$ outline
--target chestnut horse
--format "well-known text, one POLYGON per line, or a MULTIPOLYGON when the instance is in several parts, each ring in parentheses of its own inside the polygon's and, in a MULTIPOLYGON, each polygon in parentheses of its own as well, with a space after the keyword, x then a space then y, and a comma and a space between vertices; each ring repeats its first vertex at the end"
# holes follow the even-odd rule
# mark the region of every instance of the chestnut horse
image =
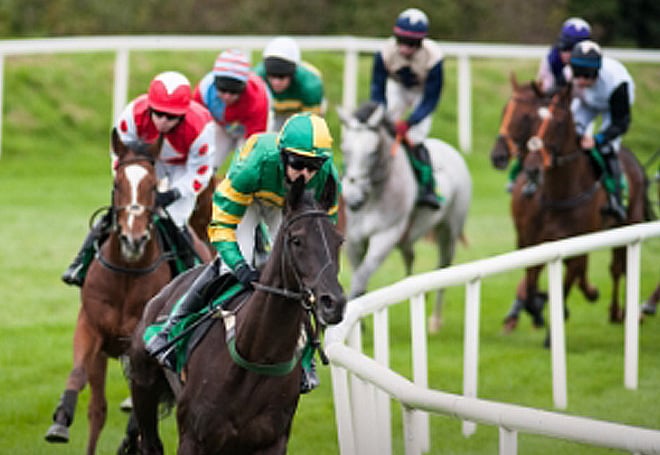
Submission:
MULTIPOLYGON (((130 339, 148 300, 171 280, 172 274, 168 261, 169 257, 163 249, 154 222, 157 212, 155 205, 157 182, 154 164, 162 146, 162 136, 145 151, 137 151, 127 148, 119 139, 117 132, 112 130, 112 146, 119 159, 113 186, 112 209, 113 219, 111 233, 92 262, 81 290, 81 305, 75 330, 73 348, 73 368, 67 380, 65 390, 53 416, 54 422, 45 437, 48 442, 68 442, 70 426, 73 420, 78 395, 88 381, 90 386, 90 398, 88 410, 89 428, 87 454, 93 454, 101 431, 106 419, 107 408, 105 386, 108 357, 116 358, 125 354, 130 344, 130 339)), ((197 252, 205 263, 211 260, 210 250, 193 234, 197 252)))
MULTIPOLYGON (((299 400, 301 373, 299 354, 301 326, 305 321, 312 321, 317 330, 326 324, 334 324, 341 321, 346 300, 338 280, 339 254, 342 237, 326 213, 335 198, 324 198, 320 206, 304 188, 304 182, 300 178, 293 185, 287 196, 284 217, 270 256, 252 293, 230 310, 222 310, 225 325, 220 318, 215 318, 207 333, 193 351, 181 374, 183 384, 175 380, 177 415, 180 454, 282 454, 286 452, 292 420, 299 400)), ((188 288, 199 273, 199 267, 176 278, 149 303, 133 338, 130 353, 132 398, 139 429, 139 443, 142 454, 163 454, 163 448, 158 433, 158 406, 164 396, 174 396, 164 371, 144 349, 143 335, 146 327, 165 315, 188 288)))
MULTIPOLYGON (((512 197, 512 214, 516 228, 519 248, 587 233, 619 225, 631 224, 649 219, 650 212, 646 190, 648 183, 642 166, 628 149, 622 148, 618 154, 628 183, 628 196, 627 219, 622 223, 616 223, 614 219, 603 214, 603 209, 607 204, 607 193, 599 182, 599 178, 590 157, 580 147, 570 108, 572 87, 568 86, 553 96, 551 100, 537 109, 537 118, 531 121, 533 133, 527 144, 527 152, 523 159, 523 169, 514 186, 512 197), (524 194, 523 187, 532 181, 539 188, 532 193, 524 194)), ((542 266, 528 268, 517 290, 517 299, 511 311, 505 320, 505 329, 511 330, 515 327, 520 309, 524 308, 532 314, 536 325, 543 325, 542 309, 543 297, 538 291, 537 285, 542 266)), ((587 254, 565 259, 566 269, 563 286, 564 298, 568 297, 570 289, 576 281, 587 299, 594 302, 598 297, 598 290, 587 281, 587 254)), ((622 322, 623 311, 619 303, 619 291, 620 279, 625 272, 625 248, 614 248, 610 270, 613 283, 610 310, 610 322, 622 322)))

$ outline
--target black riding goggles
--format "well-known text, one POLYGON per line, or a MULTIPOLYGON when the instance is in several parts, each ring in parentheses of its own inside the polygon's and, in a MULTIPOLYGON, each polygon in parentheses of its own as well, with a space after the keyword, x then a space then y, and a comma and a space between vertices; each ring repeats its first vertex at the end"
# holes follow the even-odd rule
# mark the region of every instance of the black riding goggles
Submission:
POLYGON ((299 171, 306 169, 310 171, 318 171, 323 165, 327 158, 317 157, 308 157, 289 152, 285 154, 286 160, 286 164, 293 169, 299 171))
POLYGON ((399 45, 404 45, 412 47, 421 47, 421 43, 422 39, 417 38, 413 38, 402 36, 396 36, 396 43, 399 45))
POLYGON ((155 116, 160 118, 165 117, 167 120, 172 121, 178 119, 179 119, 184 116, 177 114, 173 114, 151 109, 151 113, 155 116))
POLYGON ((598 75, 598 69, 594 68, 574 67, 572 65, 573 78, 577 78, 596 79, 598 75))

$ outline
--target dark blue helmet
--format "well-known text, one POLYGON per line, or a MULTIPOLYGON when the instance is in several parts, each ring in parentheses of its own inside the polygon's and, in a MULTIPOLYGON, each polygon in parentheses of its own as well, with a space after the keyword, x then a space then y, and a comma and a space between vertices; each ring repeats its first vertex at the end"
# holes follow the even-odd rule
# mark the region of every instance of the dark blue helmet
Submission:
POLYGON ((395 36, 409 39, 420 40, 427 36, 428 32, 428 18, 424 12, 416 8, 409 8, 400 13, 397 19, 393 30, 395 36))
POLYGON ((587 22, 580 18, 575 18, 575 17, 566 20, 563 24, 557 43, 557 47, 561 50, 566 51, 572 50, 575 45, 580 42, 591 38, 591 27, 587 22))

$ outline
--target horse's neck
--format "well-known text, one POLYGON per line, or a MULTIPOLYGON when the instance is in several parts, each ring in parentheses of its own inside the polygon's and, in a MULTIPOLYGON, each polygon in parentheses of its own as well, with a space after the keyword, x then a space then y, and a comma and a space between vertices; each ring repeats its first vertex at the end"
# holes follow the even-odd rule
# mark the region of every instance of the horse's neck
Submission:
POLYGON ((543 182, 544 191, 548 194, 557 197, 565 197, 574 196, 581 192, 588 191, 595 183, 596 179, 588 155, 584 153, 575 145, 568 154, 562 156, 558 162, 549 169, 545 171, 543 182))
MULTIPOLYGON (((255 291, 246 303, 242 311, 240 311, 237 319, 236 338, 237 349, 243 357, 255 362, 277 362, 289 360, 294 352, 300 333, 302 317, 302 308, 300 302, 266 291, 255 291)), ((270 260, 263 272, 260 283, 278 289, 290 289, 272 265, 270 260)), ((271 260, 280 257, 274 250, 271 254, 271 260)))
POLYGON ((406 185, 409 180, 414 178, 413 170, 407 155, 406 147, 403 143, 396 141, 383 129, 381 132, 381 146, 382 160, 386 169, 386 177, 385 181, 397 188, 401 188, 402 185, 406 185))

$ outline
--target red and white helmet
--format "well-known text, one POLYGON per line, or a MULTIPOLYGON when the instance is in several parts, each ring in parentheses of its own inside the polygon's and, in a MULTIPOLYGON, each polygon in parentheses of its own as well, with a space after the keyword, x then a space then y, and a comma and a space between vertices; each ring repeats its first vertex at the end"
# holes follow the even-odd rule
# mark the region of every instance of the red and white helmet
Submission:
POLYGON ((159 74, 151 81, 148 93, 148 104, 151 109, 169 114, 180 115, 184 115, 188 110, 192 96, 190 82, 183 74, 175 71, 168 71, 159 74))

